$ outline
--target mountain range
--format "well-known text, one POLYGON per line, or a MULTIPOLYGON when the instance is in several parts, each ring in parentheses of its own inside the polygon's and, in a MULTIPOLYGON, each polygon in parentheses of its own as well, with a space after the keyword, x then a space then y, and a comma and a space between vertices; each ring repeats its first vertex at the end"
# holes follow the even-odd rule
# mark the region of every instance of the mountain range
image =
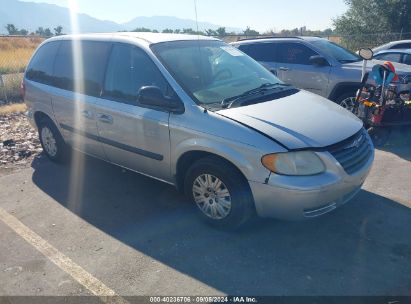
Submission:
MULTIPOLYGON (((70 13, 68 8, 63 7, 52 4, 28 2, 24 2, 16 0, 0 0, 1 3, 0 8, 0 34, 7 34, 5 27, 8 24, 13 24, 20 29, 26 29, 30 32, 34 32, 38 27, 49 28, 53 31, 53 27, 62 26, 64 33, 71 33, 70 13)), ((172 29, 197 28, 196 22, 193 20, 167 16, 158 16, 148 17, 140 16, 135 18, 128 22, 122 24, 107 20, 101 20, 80 12, 77 16, 79 30, 84 33, 91 32, 103 32, 130 31, 142 27, 160 31, 167 28, 172 29)), ((213 29, 213 31, 222 25, 217 25, 207 22, 199 22, 198 25, 199 30, 213 29)), ((227 32, 238 32, 242 29, 226 27, 227 32)))

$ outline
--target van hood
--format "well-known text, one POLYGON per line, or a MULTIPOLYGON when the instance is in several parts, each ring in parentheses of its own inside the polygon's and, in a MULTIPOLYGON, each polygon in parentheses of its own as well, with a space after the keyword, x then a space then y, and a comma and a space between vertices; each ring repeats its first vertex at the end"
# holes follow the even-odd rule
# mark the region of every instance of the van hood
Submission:
POLYGON ((298 93, 282 98, 247 106, 227 109, 217 111, 217 113, 263 133, 274 140, 280 143, 289 149, 316 148, 325 147, 339 142, 353 135, 361 129, 363 125, 361 121, 355 115, 336 104, 320 96, 304 91, 299 91, 298 93))

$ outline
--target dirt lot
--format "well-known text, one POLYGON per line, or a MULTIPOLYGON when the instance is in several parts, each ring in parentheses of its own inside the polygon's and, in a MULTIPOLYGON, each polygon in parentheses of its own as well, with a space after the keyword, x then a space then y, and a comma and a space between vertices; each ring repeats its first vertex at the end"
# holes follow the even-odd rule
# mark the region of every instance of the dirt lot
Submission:
POLYGON ((393 143, 377 151, 373 169, 362 190, 350 203, 325 216, 305 222, 286 222, 274 220, 259 220, 243 230, 233 233, 216 231, 196 219, 191 205, 172 187, 91 158, 85 157, 82 189, 73 189, 72 166, 53 164, 41 154, 25 159, 28 166, 4 173, 0 180, 0 296, 70 295, 115 294, 123 296, 142 295, 223 295, 227 294, 258 295, 384 295, 388 296, 411 295, 411 151, 406 130, 392 135, 393 143))

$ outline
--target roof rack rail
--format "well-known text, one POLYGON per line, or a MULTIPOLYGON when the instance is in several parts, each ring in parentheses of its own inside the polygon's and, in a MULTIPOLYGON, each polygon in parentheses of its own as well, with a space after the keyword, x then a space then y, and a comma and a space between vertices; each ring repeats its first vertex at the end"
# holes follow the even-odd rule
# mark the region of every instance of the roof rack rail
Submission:
POLYGON ((275 39, 277 38, 282 39, 286 38, 295 39, 300 39, 302 40, 303 38, 299 36, 257 36, 259 37, 254 37, 239 39, 238 41, 254 40, 265 39, 275 39))

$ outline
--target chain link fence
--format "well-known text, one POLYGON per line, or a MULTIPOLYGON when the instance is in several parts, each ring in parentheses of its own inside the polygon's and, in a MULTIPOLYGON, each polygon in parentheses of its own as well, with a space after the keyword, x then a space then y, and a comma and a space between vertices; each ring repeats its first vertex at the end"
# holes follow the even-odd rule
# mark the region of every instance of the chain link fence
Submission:
POLYGON ((44 39, 44 38, 32 36, 0 36, 0 104, 4 103, 17 102, 21 101, 20 90, 20 86, 24 71, 34 51, 37 47, 44 39))
MULTIPOLYGON (((353 35, 336 35, 318 36, 324 38, 325 38, 355 52, 364 47, 373 48, 380 45, 393 41, 411 39, 411 32, 401 33, 393 33, 376 33, 353 35)), ((217 37, 229 43, 244 39, 248 39, 270 37, 285 37, 277 34, 268 34, 266 35, 229 35, 217 37)), ((305 36, 304 34, 297 36, 305 36)))
MULTIPOLYGON (((21 101, 20 90, 20 86, 24 70, 34 51, 37 47, 45 38, 34 36, 0 36, 0 104, 21 101)), ((372 48, 385 43, 392 41, 407 39, 411 39, 411 33, 375 33, 371 34, 351 35, 332 35, 324 37, 353 51, 356 51, 362 47, 368 47, 372 48)), ((249 36, 245 35, 228 35, 217 37, 229 43, 244 39, 270 37, 277 36, 274 34, 268 35, 249 36)))

